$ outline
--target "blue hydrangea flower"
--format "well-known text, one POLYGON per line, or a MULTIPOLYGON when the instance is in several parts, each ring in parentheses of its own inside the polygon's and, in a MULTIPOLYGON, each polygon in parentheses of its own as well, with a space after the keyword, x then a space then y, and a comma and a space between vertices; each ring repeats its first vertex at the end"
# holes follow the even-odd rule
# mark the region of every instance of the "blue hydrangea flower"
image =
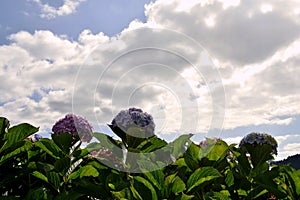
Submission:
POLYGON ((82 142, 90 142, 93 136, 92 135, 92 129, 93 129, 90 123, 84 118, 80 116, 73 114, 67 114, 65 117, 56 122, 52 129, 53 133, 57 135, 64 133, 68 133, 72 135, 74 139, 77 134, 79 135, 82 142))
POLYGON ((142 111, 142 109, 136 108, 129 108, 128 110, 124 110, 120 111, 112 121, 112 126, 120 128, 124 132, 137 137, 141 137, 144 136, 148 138, 154 135, 155 125, 153 119, 151 115, 147 113, 142 111))
POLYGON ((264 133, 251 133, 247 135, 241 140, 241 141, 239 145, 240 148, 246 144, 257 145, 261 145, 266 144, 271 145, 272 149, 274 154, 277 155, 277 149, 278 145, 276 141, 271 135, 264 133))

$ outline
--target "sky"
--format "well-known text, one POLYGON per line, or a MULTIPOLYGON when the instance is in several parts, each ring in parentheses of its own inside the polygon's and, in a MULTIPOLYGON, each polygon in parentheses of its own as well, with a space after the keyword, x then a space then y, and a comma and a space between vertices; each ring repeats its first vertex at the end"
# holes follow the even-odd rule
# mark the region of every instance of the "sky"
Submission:
POLYGON ((92 123, 95 131, 101 131, 111 134, 106 126, 119 111, 133 106, 141 108, 153 116, 158 136, 170 142, 181 134, 194 133, 193 141, 198 142, 207 137, 220 137, 229 143, 237 143, 250 132, 265 132, 271 134, 279 143, 277 160, 300 152, 300 0, 284 0, 155 0, 50 0, 2 0, 0 8, 0 115, 9 119, 12 125, 27 122, 40 127, 40 133, 47 138, 54 123, 66 114, 71 112, 83 116, 92 123))

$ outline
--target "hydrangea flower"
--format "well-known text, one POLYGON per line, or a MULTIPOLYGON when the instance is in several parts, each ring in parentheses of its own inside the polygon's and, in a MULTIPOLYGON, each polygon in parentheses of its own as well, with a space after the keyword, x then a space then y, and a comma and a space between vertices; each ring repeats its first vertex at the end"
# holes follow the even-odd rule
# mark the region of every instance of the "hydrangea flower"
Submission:
POLYGON ((38 134, 34 134, 29 136, 28 135, 28 139, 29 139, 33 142, 38 142, 42 137, 42 136, 38 134))
POLYGON ((64 133, 68 133, 70 134, 75 138, 77 134, 80 136, 82 142, 90 142, 93 136, 92 135, 92 127, 88 121, 84 118, 80 116, 73 114, 67 114, 65 117, 56 122, 52 129, 53 133, 57 135, 64 133))
POLYGON ((155 123, 154 125, 153 119, 151 115, 147 113, 142 111, 142 109, 134 108, 129 108, 128 110, 124 110, 120 111, 112 121, 112 126, 120 128, 121 130, 130 135, 137 137, 143 137, 148 138, 154 135, 155 123))
POLYGON ((241 140, 241 141, 239 145, 240 148, 244 146, 245 144, 256 145, 260 145, 267 144, 271 146, 272 147, 272 151, 276 156, 277 154, 277 149, 278 145, 276 141, 271 135, 264 133, 251 133, 247 135, 241 140))

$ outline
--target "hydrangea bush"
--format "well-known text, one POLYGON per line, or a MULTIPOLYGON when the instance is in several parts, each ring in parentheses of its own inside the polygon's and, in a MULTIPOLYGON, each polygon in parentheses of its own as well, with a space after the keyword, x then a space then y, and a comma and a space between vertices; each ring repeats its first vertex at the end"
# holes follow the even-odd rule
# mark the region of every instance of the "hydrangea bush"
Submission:
POLYGON ((154 133, 155 126, 152 117, 140 109, 132 108, 121 111, 112 121, 111 128, 121 140, 116 139, 103 133, 92 132, 92 127, 87 120, 74 114, 68 114, 53 125, 51 138, 42 138, 37 135, 38 128, 26 123, 10 127, 7 118, 0 117, 0 193, 3 199, 52 199, 56 200, 65 199, 83 200, 88 199, 136 199, 140 200, 177 199, 187 200, 192 199, 281 199, 289 200, 300 199, 300 172, 288 166, 278 166, 270 165, 268 161, 273 154, 277 154, 277 142, 273 137, 267 134, 253 133, 249 134, 242 139, 239 145, 235 144, 229 145, 220 138, 208 138, 198 145, 192 142, 189 136, 182 136, 172 142, 168 143, 158 138, 154 133), (118 159, 120 148, 125 142, 127 151, 146 153, 167 147, 162 153, 169 154, 171 150, 177 152, 181 149, 186 149, 185 153, 168 166, 163 166, 151 171, 144 170, 162 164, 153 162, 153 155, 147 154, 148 160, 141 161, 135 157, 128 158, 136 162, 130 168, 139 168, 141 172, 137 173, 119 170, 104 164, 108 162, 126 167, 127 163, 118 159), (99 142, 92 142, 84 147, 78 145, 74 147, 74 141, 78 140, 79 135, 82 141, 91 141, 92 137, 98 138, 99 142), (143 138, 139 137, 135 133, 142 133, 143 138))

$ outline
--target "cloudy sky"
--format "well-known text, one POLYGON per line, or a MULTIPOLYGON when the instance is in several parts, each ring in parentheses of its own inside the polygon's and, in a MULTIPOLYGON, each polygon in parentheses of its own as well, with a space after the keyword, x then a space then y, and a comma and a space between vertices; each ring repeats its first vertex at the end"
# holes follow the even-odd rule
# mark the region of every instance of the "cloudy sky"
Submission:
POLYGON ((157 134, 164 139, 171 141, 181 134, 193 132, 195 141, 199 141, 206 137, 220 137, 229 142, 239 142, 242 137, 251 132, 267 132, 274 136, 279 144, 279 153, 277 160, 300 152, 300 1, 266 0, 125 0, 2 0, 0 8, 0 115, 7 117, 13 124, 28 122, 40 127, 41 134, 47 136, 56 120, 71 112, 84 116, 92 123, 96 131, 108 131, 103 125, 109 123, 120 110, 133 106, 139 107, 153 115, 157 134))

